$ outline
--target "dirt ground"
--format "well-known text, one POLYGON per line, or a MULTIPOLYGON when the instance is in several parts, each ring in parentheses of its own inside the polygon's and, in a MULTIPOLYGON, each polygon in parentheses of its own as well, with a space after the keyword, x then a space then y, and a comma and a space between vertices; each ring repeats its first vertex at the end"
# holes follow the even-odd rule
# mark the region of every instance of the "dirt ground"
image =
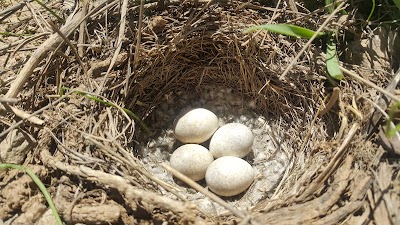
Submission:
POLYGON ((341 2, 342 10, 331 14, 321 2, 292 0, 270 1, 207 0, 185 1, 115 1, 109 0, 87 1, 21 1, 0 1, 0 224, 276 224, 400 224, 400 132, 388 137, 388 127, 399 125, 400 40, 396 7, 384 1, 377 1, 376 8, 369 17, 373 4, 359 1, 341 2), (171 153, 182 144, 174 138, 172 129, 175 117, 184 109, 206 107, 218 116, 220 125, 231 122, 243 123, 251 129, 255 137, 252 153, 244 158, 256 171, 255 181, 244 193, 231 197, 218 197, 208 190, 205 180, 194 182, 178 176, 168 163, 171 153), (286 23, 335 34, 343 80, 336 80, 328 75, 326 67, 327 36, 311 41, 260 30, 245 35, 244 30, 253 25, 286 23), (52 208, 61 216, 59 222, 52 208))

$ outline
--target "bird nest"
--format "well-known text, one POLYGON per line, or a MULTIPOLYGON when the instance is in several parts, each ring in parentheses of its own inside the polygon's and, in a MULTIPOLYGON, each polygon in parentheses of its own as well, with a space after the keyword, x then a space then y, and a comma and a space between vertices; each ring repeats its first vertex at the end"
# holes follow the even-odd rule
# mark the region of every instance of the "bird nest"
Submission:
MULTIPOLYGON (((307 14, 283 8, 271 8, 262 4, 237 1, 197 1, 193 2, 165 1, 144 4, 142 8, 127 1, 97 1, 86 5, 72 14, 67 5, 51 5, 63 9, 67 19, 55 25, 46 23, 45 29, 52 30, 53 34, 39 32, 30 40, 20 37, 0 50, 12 55, 6 62, 8 70, 3 73, 5 100, 21 99, 14 103, 4 101, 2 135, 1 159, 3 163, 25 164, 32 169, 47 187, 63 220, 67 223, 104 224, 160 223, 164 221, 179 224, 205 223, 250 224, 336 224, 398 219, 398 198, 391 190, 400 184, 394 182, 398 170, 381 161, 384 152, 377 133, 370 128, 376 102, 381 98, 380 91, 365 83, 366 79, 380 86, 387 86, 392 77, 388 54, 379 55, 381 70, 373 71, 374 66, 363 64, 369 55, 359 55, 359 48, 363 47, 378 51, 372 46, 364 46, 358 42, 346 51, 345 66, 357 72, 347 71, 352 75, 339 82, 327 78, 323 54, 323 39, 307 45, 307 41, 261 31, 244 35, 243 30, 254 24, 281 23, 286 22, 316 30, 322 25, 321 12, 307 14), (244 194, 227 198, 221 198, 212 194, 203 181, 196 183, 181 177, 167 165, 169 156, 179 144, 174 138, 172 130, 174 120, 181 111, 197 107, 210 108, 219 118, 221 123, 240 122, 251 128, 255 136, 253 153, 245 158, 256 170, 256 180, 244 194), (26 54, 21 49, 23 45, 34 46, 34 52, 23 66, 18 63, 18 58, 26 54), (304 46, 308 46, 299 58, 295 58, 304 46), (356 73, 363 73, 360 80, 356 73)), ((42 223, 51 216, 42 195, 27 175, 3 171, 0 195, 0 220, 42 223)), ((342 28, 329 22, 325 30, 342 28)), ((38 30, 38 23, 28 22, 38 30)), ((31 5, 33 9, 44 10, 37 6, 31 5)))

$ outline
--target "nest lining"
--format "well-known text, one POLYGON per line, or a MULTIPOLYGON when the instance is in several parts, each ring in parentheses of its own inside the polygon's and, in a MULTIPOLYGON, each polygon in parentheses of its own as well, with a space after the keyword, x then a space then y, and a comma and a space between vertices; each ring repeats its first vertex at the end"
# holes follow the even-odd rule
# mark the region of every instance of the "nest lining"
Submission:
MULTIPOLYGON (((152 128, 157 128, 158 134, 153 137, 147 142, 144 140, 135 148, 140 151, 141 160, 149 171, 157 177, 174 186, 186 198, 194 203, 207 215, 211 215, 216 216, 227 212, 225 209, 204 196, 203 194, 196 192, 182 184, 179 180, 174 180, 171 175, 164 170, 160 165, 160 163, 169 161, 170 154, 181 145, 174 137, 172 128, 173 126, 173 121, 180 112, 190 108, 205 108, 215 113, 218 117, 220 126, 229 123, 234 122, 243 124, 250 128, 255 136, 254 144, 251 153, 243 159, 247 161, 252 165, 256 172, 256 180, 249 190, 237 196, 225 199, 230 203, 240 208, 250 208, 269 196, 272 196, 274 188, 278 185, 289 162, 287 154, 283 149, 287 151, 293 151, 287 148, 288 144, 280 138, 279 133, 282 128, 279 128, 279 118, 266 117, 255 112, 255 107, 254 102, 235 93, 234 89, 218 86, 205 86, 201 92, 190 92, 168 95, 168 101, 164 102, 157 108, 153 111, 152 128)), ((177 198, 174 195, 162 189, 162 194, 166 195, 172 198, 177 198)), ((208 148, 208 142, 202 144, 208 148)), ((204 179, 200 184, 205 185, 204 179)))

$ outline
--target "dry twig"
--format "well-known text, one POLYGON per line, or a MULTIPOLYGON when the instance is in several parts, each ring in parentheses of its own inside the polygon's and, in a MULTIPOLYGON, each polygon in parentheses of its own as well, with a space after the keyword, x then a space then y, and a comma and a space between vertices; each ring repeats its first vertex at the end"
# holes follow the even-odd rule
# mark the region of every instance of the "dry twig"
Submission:
MULTIPOLYGON (((22 89, 26 82, 42 59, 46 56, 48 51, 55 48, 57 46, 64 40, 59 34, 55 33, 48 38, 45 42, 41 44, 38 48, 31 56, 23 68, 22 68, 17 77, 11 85, 8 91, 5 96, 15 98, 22 89)), ((66 21, 66 23, 59 29, 61 33, 63 33, 65 37, 68 37, 79 25, 85 18, 99 11, 99 10, 108 0, 100 0, 94 3, 96 6, 91 12, 86 15, 81 11, 79 11, 75 14, 71 14, 66 21)))
POLYGON ((349 75, 353 78, 375 89, 381 93, 389 97, 398 102, 400 102, 400 98, 399 97, 384 89, 378 86, 372 82, 361 77, 355 73, 351 71, 346 69, 346 68, 340 66, 340 69, 345 73, 349 75))
POLYGON ((53 157, 50 154, 46 149, 42 149, 41 154, 42 161, 46 164, 52 167, 87 180, 91 181, 95 181, 101 184, 118 190, 124 197, 128 204, 133 205, 140 202, 144 202, 148 204, 152 204, 156 206, 170 211, 187 221, 193 221, 195 217, 194 208, 196 207, 190 203, 183 203, 152 192, 139 189, 132 186, 129 181, 117 175, 113 175, 84 166, 73 166, 57 160, 53 157))
POLYGON ((340 89, 337 87, 335 87, 332 92, 331 96, 328 102, 323 110, 319 112, 318 116, 322 117, 325 114, 331 109, 338 100, 340 97, 340 89))
POLYGON ((106 73, 100 86, 97 91, 97 94, 101 94, 102 90, 103 89, 108 77, 108 75, 116 62, 120 52, 122 46, 122 42, 125 36, 126 16, 128 9, 128 0, 123 0, 123 3, 121 7, 121 15, 119 31, 118 36, 116 49, 114 53, 111 61, 106 73))
MULTIPOLYGON (((176 177, 184 182, 197 191, 198 191, 208 197, 212 200, 230 211, 235 215, 238 217, 244 219, 242 220, 247 220, 247 219, 250 214, 247 212, 243 212, 238 210, 216 195, 207 190, 200 185, 189 178, 183 174, 164 163, 162 163, 161 166, 171 173, 176 177)), ((256 221, 251 221, 251 224, 259 224, 254 222, 256 221)))
POLYGON ((342 162, 342 160, 345 155, 346 151, 352 140, 356 132, 359 128, 359 123, 354 123, 343 142, 340 146, 336 152, 336 153, 324 170, 321 174, 319 174, 317 178, 313 180, 309 186, 307 188, 305 192, 303 192, 299 199, 306 199, 309 195, 314 194, 329 177, 329 176, 333 174, 338 167, 342 162))
MULTIPOLYGON (((70 95, 64 95, 52 103, 47 105, 31 114, 30 115, 28 118, 39 114, 43 112, 45 110, 60 102, 64 99, 70 95)), ((18 122, 17 122, 5 130, 1 133, 0 134, 0 138, 1 138, 7 134, 9 132, 14 129, 18 127, 23 123, 25 122, 25 119, 23 119, 18 122)))
POLYGON ((298 60, 318 35, 325 27, 336 14, 344 7, 345 3, 346 2, 342 2, 329 16, 324 22, 317 30, 314 34, 304 46, 301 50, 291 62, 287 67, 280 77, 279 76, 280 80, 284 80, 286 75, 292 67, 296 64, 298 60))

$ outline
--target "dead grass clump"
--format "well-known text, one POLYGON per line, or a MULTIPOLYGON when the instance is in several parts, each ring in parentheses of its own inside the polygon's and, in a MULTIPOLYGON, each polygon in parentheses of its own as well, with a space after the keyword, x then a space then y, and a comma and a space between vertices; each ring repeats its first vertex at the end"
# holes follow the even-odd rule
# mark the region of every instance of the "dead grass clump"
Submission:
MULTIPOLYGON (((399 168, 383 163, 383 146, 373 138, 379 134, 370 128, 374 105, 381 96, 380 91, 368 86, 364 82, 349 76, 335 86, 326 79, 320 42, 313 43, 284 78, 280 76, 307 42, 261 31, 246 36, 241 31, 252 24, 274 23, 291 20, 296 24, 318 30, 323 12, 307 13, 291 1, 273 8, 261 4, 238 1, 206 1, 186 2, 176 1, 145 3, 142 8, 127 1, 98 1, 79 8, 73 17, 67 6, 64 12, 69 16, 63 24, 53 27, 39 16, 48 12, 33 3, 27 3, 30 11, 24 11, 24 20, 41 36, 4 39, 9 43, 0 47, 1 59, 5 68, 0 78, 4 85, 2 101, 0 160, 11 158, 9 149, 16 149, 25 135, 16 136, 17 130, 33 136, 35 144, 23 150, 26 158, 12 162, 41 168, 38 175, 48 187, 64 221, 68 223, 103 224, 160 223, 164 221, 179 224, 205 223, 276 224, 308 224, 367 223, 398 219, 398 197, 392 192, 399 186, 393 183, 399 168), (270 139, 284 156, 282 173, 271 190, 260 190, 267 193, 249 205, 240 204, 252 198, 253 185, 247 193, 235 198, 219 199, 204 188, 204 184, 187 186, 156 175, 170 169, 159 165, 168 158, 169 151, 163 151, 156 157, 146 155, 141 149, 149 146, 152 140, 167 137, 176 112, 207 95, 218 94, 221 89, 226 100, 217 108, 233 110, 232 115, 255 115, 264 118, 270 139), (22 46, 33 52, 23 65, 14 56, 22 54, 22 46), (196 203, 197 199, 208 199, 215 211, 206 211, 196 203), (25 18, 36 18, 33 23, 25 18), (220 206, 226 211, 217 211, 220 206), (151 134, 144 128, 149 126, 151 134)), ((44 222, 46 208, 41 199, 37 205, 31 203, 41 196, 33 187, 22 194, 21 187, 29 183, 22 174, 0 171, 1 183, 0 199, 1 219, 11 221, 14 216, 22 223, 44 222), (7 197, 14 186, 19 189, 15 191, 16 198, 7 197), (28 217, 34 208, 40 208, 40 214, 28 217)), ((360 56, 361 62, 346 61, 359 73, 366 70, 375 72, 362 77, 384 87, 392 80, 392 69, 387 52, 377 52, 377 48, 357 43, 374 53, 360 56), (366 62, 375 54, 381 56, 378 70, 366 62)), ((24 27, 18 26, 11 31, 20 33, 24 27)), ((354 59, 355 53, 350 51, 348 59, 354 59)), ((251 162, 256 156, 245 158, 251 162)), ((4 23, 4 27, 10 29, 10 24, 4 23)), ((328 24, 329 29, 335 28, 333 24, 328 24)), ((260 171, 258 181, 264 175, 260 171)), ((266 155, 275 155, 265 150, 266 155)))

